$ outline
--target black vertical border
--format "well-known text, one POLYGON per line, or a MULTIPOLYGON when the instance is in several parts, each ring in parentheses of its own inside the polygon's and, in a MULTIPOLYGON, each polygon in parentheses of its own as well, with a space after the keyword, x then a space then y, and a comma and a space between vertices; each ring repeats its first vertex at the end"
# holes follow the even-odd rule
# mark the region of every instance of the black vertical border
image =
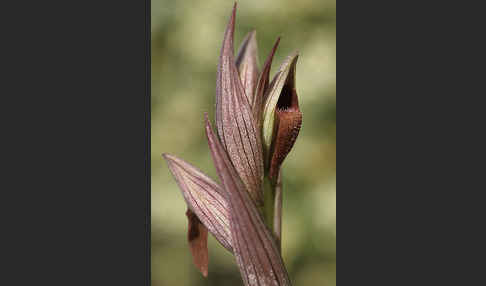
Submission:
POLYGON ((405 3, 389 1, 340 1, 337 31, 339 119, 337 192, 338 260, 337 275, 338 285, 356 285, 368 280, 374 285, 484 285, 484 222, 485 212, 483 195, 485 187, 484 170, 485 147, 484 130, 485 114, 483 100, 485 92, 484 75, 484 36, 484 17, 480 4, 465 2, 461 4, 431 1, 409 1, 405 3))
POLYGON ((2 38, 0 100, 1 157, 0 166, 3 170, 0 181, 0 215, 2 238, 0 262, 6 266, 0 277, 0 285, 150 285, 150 185, 151 181, 150 150, 150 90, 151 62, 150 47, 151 29, 150 0, 121 2, 94 0, 72 2, 47 0, 28 2, 0 1, 0 20, 2 24, 2 38))

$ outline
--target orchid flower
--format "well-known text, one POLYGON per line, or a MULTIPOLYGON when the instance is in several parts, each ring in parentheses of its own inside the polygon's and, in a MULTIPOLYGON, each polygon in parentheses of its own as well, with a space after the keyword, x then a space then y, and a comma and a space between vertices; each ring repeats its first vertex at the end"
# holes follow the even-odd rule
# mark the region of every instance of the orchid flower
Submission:
POLYGON ((205 128, 209 146, 219 179, 219 184, 191 164, 173 155, 163 154, 187 204, 188 230, 188 239, 194 263, 205 277, 208 273, 207 234, 208 230, 224 248, 234 254, 244 285, 291 285, 280 251, 282 206, 281 165, 294 144, 300 130, 302 117, 299 107, 295 83, 295 74, 298 52, 293 53, 285 60, 272 80, 269 80, 270 68, 280 39, 278 38, 260 72, 258 65, 258 51, 255 31, 251 31, 244 39, 235 58, 233 42, 236 8, 236 2, 225 32, 217 70, 216 91, 215 134, 205 112, 205 128))

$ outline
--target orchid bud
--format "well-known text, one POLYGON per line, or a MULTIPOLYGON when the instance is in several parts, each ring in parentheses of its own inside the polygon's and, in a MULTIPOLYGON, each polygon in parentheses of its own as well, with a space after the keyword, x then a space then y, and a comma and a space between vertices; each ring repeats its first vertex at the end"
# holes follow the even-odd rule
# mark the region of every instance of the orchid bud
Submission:
POLYGON ((263 143, 265 158, 265 166, 271 179, 275 181, 277 177, 281 164, 293 146, 298 135, 302 121, 302 114, 299 107, 295 84, 295 76, 298 53, 296 52, 287 58, 270 84, 265 95, 265 102, 263 112, 263 143))

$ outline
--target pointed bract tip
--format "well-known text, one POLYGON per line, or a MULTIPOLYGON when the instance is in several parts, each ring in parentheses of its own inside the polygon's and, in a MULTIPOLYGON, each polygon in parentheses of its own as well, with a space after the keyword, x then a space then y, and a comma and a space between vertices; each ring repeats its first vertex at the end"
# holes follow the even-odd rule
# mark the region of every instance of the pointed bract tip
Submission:
POLYGON ((297 50, 294 51, 288 55, 282 63, 279 70, 282 71, 290 67, 295 64, 298 59, 299 55, 299 51, 297 50))
POLYGON ((240 46, 237 54, 238 54, 236 62, 237 62, 236 66, 238 67, 239 66, 238 61, 241 61, 243 57, 247 55, 249 51, 251 56, 255 56, 258 52, 256 36, 256 30, 252 30, 246 34, 240 46))
POLYGON ((277 37, 275 42, 270 53, 265 61, 263 69, 259 77, 255 96, 253 100, 253 115, 256 121, 258 127, 260 128, 262 121, 261 115, 263 111, 263 104, 265 100, 266 95, 266 91, 269 85, 269 79, 270 71, 273 59, 280 41, 280 37, 277 37))
POLYGON ((170 167, 174 165, 179 165, 184 164, 183 160, 173 155, 167 153, 163 153, 162 156, 167 162, 169 166, 170 167))
POLYGON ((248 37, 249 41, 255 41, 256 43, 256 28, 255 30, 254 28, 249 31, 251 32, 248 32, 248 37))
POLYGON ((211 135, 212 133, 212 129, 210 121, 209 121, 207 113, 204 113, 205 129, 207 138, 208 138, 212 143, 213 139, 211 135))
MULTIPOLYGON (((265 76, 265 85, 269 85, 268 84, 269 74, 271 66, 273 59, 280 41, 280 37, 277 37, 277 38, 273 46, 269 55, 266 60, 264 65, 264 69, 262 73, 262 76, 265 76)), ((266 89, 267 86, 265 86, 266 89)))
POLYGON ((232 30, 234 30, 235 17, 236 17, 237 2, 235 2, 233 7, 231 16, 230 21, 231 27, 232 25, 232 30))
POLYGON ((257 33, 255 28, 252 28, 248 33, 248 37, 250 41, 252 41, 256 42, 256 35, 257 33))
POLYGON ((292 59, 294 60, 298 59, 299 55, 300 52, 297 50, 294 51, 287 57, 292 59))
POLYGON ((235 3, 229 21, 226 27, 223 40, 223 44, 220 57, 222 57, 225 51, 230 52, 231 56, 233 56, 233 41, 235 26, 236 6, 237 6, 235 1, 235 3))
POLYGON ((168 160, 172 159, 172 155, 171 155, 167 153, 162 153, 162 157, 167 160, 168 160))
POLYGON ((167 163, 169 168, 172 168, 173 164, 176 164, 177 159, 178 158, 172 155, 167 153, 163 153, 162 156, 165 160, 167 163))
POLYGON ((271 54, 269 58, 270 60, 271 61, 273 57, 280 42, 281 38, 279 37, 278 36, 273 47, 271 51, 271 54))
POLYGON ((299 51, 297 50, 293 51, 288 57, 290 59, 294 60, 298 58, 299 56, 299 51))
POLYGON ((181 160, 177 157, 171 154, 167 153, 163 153, 162 156, 167 162, 170 165, 175 164, 179 164, 181 160))

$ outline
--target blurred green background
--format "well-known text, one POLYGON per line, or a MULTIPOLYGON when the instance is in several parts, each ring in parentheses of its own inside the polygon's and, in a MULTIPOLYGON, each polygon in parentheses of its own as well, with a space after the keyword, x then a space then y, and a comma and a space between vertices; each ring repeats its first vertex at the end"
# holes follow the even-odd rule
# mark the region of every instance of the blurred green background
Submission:
MULTIPOLYGON (((214 118, 214 102, 217 64, 224 31, 234 2, 226 0, 187 1, 177 0, 152 0, 152 153, 152 286, 170 285, 243 285, 233 257, 209 234, 209 278, 204 278, 193 265, 187 242, 186 204, 161 155, 166 152, 179 156, 203 170, 212 178, 217 179, 204 134, 203 113, 208 111, 210 118, 214 118)), ((278 35, 282 37, 272 66, 271 77, 275 72, 283 59, 294 50, 299 50, 300 54, 297 66, 296 82, 303 119, 302 128, 296 143, 283 165, 284 201, 282 254, 293 284, 298 286, 311 285, 335 285, 336 277, 336 160, 336 24, 335 20, 336 6, 335 0, 266 1, 262 0, 238 1, 235 36, 235 50, 246 33, 255 27, 259 48, 260 69, 278 35)))

